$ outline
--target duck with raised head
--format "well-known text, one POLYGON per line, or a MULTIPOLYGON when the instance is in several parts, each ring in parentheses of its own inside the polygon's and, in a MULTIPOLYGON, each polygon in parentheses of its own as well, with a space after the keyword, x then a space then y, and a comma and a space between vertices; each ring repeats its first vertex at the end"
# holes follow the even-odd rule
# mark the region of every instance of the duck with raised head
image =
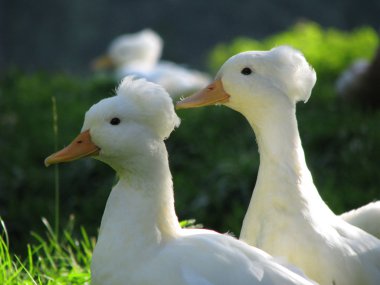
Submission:
POLYGON ((46 165, 70 161, 87 156, 91 156, 109 165, 118 173, 119 182, 114 186, 108 199, 101 223, 98 239, 94 250, 91 267, 92 285, 149 285, 158 284, 173 285, 190 284, 194 285, 255 284, 275 284, 282 285, 299 284, 310 285, 314 283, 302 277, 292 265, 288 268, 279 263, 266 253, 230 236, 203 229, 181 229, 175 212, 172 179, 169 167, 168 156, 164 141, 179 123, 172 101, 168 94, 162 87, 142 79, 136 80, 126 77, 117 90, 117 95, 103 100, 91 107, 86 114, 81 134, 72 143, 62 150, 48 157, 45 161, 46 165))
POLYGON ((301 268, 312 279, 323 285, 337 285, 380 284, 380 240, 357 227, 353 226, 334 214, 321 198, 313 182, 312 176, 307 166, 298 130, 296 115, 296 102, 308 100, 316 80, 315 72, 300 52, 288 46, 281 46, 268 51, 252 51, 240 53, 227 60, 220 69, 214 82, 203 90, 177 103, 178 108, 198 107, 213 104, 222 104, 239 112, 248 120, 256 136, 260 157, 260 164, 255 188, 241 230, 240 239, 275 256, 283 256, 290 262, 301 268))

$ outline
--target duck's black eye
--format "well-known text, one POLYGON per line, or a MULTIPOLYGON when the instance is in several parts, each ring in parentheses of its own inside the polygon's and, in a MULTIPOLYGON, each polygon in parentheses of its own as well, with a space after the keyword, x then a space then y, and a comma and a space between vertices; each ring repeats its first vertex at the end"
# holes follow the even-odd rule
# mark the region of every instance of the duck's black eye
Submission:
POLYGON ((246 75, 248 75, 252 73, 252 69, 247 67, 246 67, 241 70, 241 74, 246 75))
POLYGON ((112 118, 110 122, 111 125, 118 125, 120 123, 120 119, 116 117, 114 118, 112 118))

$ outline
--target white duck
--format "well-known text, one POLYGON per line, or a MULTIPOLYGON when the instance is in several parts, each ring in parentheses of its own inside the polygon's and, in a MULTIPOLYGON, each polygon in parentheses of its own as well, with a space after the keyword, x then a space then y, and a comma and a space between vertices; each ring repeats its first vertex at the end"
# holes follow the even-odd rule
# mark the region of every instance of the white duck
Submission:
POLYGON ((118 174, 119 180, 109 196, 102 220, 98 239, 93 255, 91 268, 93 285, 122 284, 162 284, 169 285, 192 284, 200 285, 225 284, 313 284, 304 278, 276 262, 266 253, 232 237, 201 229, 181 229, 175 212, 172 182, 164 140, 179 123, 170 96, 159 86, 141 79, 137 80, 127 77, 118 88, 116 96, 102 100, 87 112, 81 134, 66 148, 48 157, 45 161, 46 165, 74 160, 86 156, 92 156, 110 165, 118 174))
POLYGON ((221 68, 214 82, 202 91, 178 103, 178 108, 197 107, 212 104, 223 104, 243 114, 248 120, 256 135, 260 156, 260 165, 256 185, 243 224, 240 239, 260 248, 275 256, 284 256, 292 263, 304 270, 307 275, 321 284, 328 285, 380 284, 380 241, 362 230, 347 223, 331 211, 321 198, 313 182, 311 174, 307 167, 297 125, 295 112, 296 102, 301 100, 307 101, 316 80, 316 75, 301 53, 289 47, 283 46, 267 51, 240 53, 230 58, 221 68))
POLYGON ((128 75, 133 75, 147 79, 164 87, 173 98, 183 96, 200 89, 210 82, 210 77, 206 74, 198 71, 192 70, 180 65, 166 61, 160 61, 162 51, 163 41, 159 35, 150 29, 146 29, 136 33, 123 35, 118 37, 111 42, 107 55, 102 56, 95 60, 93 65, 94 69, 103 69, 109 67, 114 67, 117 79, 119 80, 128 75))
MULTIPOLYGON (((349 223, 364 230, 365 231, 378 238, 380 238, 380 201, 375 201, 377 202, 372 202, 359 208, 351 210, 351 211, 341 214, 340 217, 349 223)), ((184 105, 186 101, 183 101, 178 104, 179 108, 184 107, 184 108, 193 107, 197 107, 194 105, 190 105, 188 104, 184 105)), ((208 105, 214 103, 224 103, 222 102, 211 102, 206 104, 208 105)), ((227 103, 226 106, 230 106, 227 103)))
POLYGON ((341 214, 340 217, 349 223, 355 226, 360 228, 378 238, 380 238, 380 201, 375 201, 377 202, 372 202, 357 209, 354 209, 348 212, 341 214))

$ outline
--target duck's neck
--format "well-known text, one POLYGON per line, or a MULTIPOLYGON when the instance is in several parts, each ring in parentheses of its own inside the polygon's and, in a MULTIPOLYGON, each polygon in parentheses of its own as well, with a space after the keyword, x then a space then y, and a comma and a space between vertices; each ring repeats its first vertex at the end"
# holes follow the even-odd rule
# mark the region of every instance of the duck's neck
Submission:
POLYGON ((163 242, 176 236, 180 228, 177 217, 175 213, 171 174, 169 169, 167 153, 163 142, 157 142, 150 150, 142 154, 146 159, 136 158, 139 163, 134 163, 133 159, 129 160, 125 166, 122 164, 116 167, 120 179, 109 196, 102 220, 97 247, 104 248, 108 248, 103 254, 109 253, 111 257, 124 249, 131 253, 135 252, 137 254, 150 247, 154 247, 163 242), (115 252, 111 251, 115 248, 115 252))
POLYGON ((313 183, 311 174, 307 167, 301 141, 298 130, 295 112, 295 105, 289 104, 280 106, 276 109, 273 105, 270 109, 263 109, 255 113, 248 110, 242 114, 247 118, 253 129, 256 135, 260 156, 260 165, 256 184, 248 210, 244 220, 241 235, 241 239, 245 240, 251 243, 257 243, 257 240, 253 242, 263 231, 268 229, 263 225, 270 219, 278 219, 279 223, 288 217, 297 223, 308 222, 313 215, 312 213, 316 211, 320 214, 324 213, 328 215, 330 211, 320 197, 313 183))
MULTIPOLYGON (((256 119, 254 114, 249 113, 247 118, 256 135, 260 156, 260 165, 259 178, 264 178, 263 175, 271 175, 264 177, 268 178, 272 176, 281 177, 281 180, 275 180, 271 179, 271 181, 290 185, 298 190, 301 182, 312 184, 312 179, 307 167, 299 133, 295 113, 295 106, 290 105, 280 110, 271 110, 270 114, 261 117, 260 119, 256 119)), ((263 181, 260 179, 256 187, 259 187, 263 181)), ((277 191, 285 187, 276 187, 277 191)))

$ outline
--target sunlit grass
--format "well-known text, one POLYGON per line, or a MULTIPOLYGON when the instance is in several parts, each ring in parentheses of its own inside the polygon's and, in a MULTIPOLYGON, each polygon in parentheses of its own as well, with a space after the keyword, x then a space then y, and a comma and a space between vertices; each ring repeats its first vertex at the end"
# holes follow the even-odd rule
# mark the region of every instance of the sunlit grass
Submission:
POLYGON ((95 239, 89 237, 84 228, 80 229, 80 236, 77 238, 73 236, 73 228, 74 222, 73 218, 62 232, 60 240, 46 219, 42 219, 47 231, 44 236, 32 232, 32 242, 26 246, 26 257, 19 257, 11 252, 6 227, 3 221, 1 220, 2 233, 0 237, 0 284, 8 285, 31 284, 90 284, 90 264, 92 252, 95 244, 95 239))

